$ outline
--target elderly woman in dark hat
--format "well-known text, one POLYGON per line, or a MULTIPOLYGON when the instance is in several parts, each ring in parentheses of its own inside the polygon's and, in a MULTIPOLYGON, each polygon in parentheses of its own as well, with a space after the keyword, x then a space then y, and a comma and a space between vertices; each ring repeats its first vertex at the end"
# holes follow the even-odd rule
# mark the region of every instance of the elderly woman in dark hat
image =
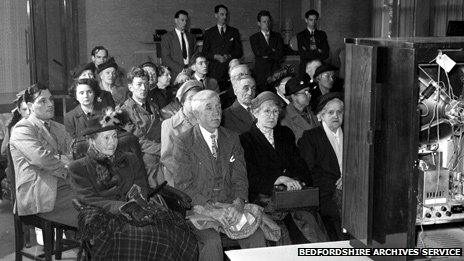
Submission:
POLYGON ((94 79, 95 77, 95 72, 96 68, 94 63, 92 61, 91 63, 87 63, 81 64, 75 67, 71 72, 72 77, 74 80, 85 79, 94 79))
POLYGON ((117 78, 119 73, 118 70, 118 66, 114 59, 115 58, 111 58, 106 61, 98 66, 96 70, 97 78, 99 82, 100 89, 111 93, 113 99, 116 105, 120 105, 124 103, 124 101, 128 98, 129 94, 128 88, 126 86, 118 85, 117 78))
POLYGON ((88 153, 85 157, 70 163, 69 168, 73 188, 80 203, 79 228, 85 238, 93 240, 93 259, 122 260, 195 260, 197 256, 197 242, 183 218, 169 210, 157 202, 146 201, 150 189, 147 184, 146 173, 143 162, 134 154, 117 150, 118 141, 117 130, 121 117, 118 113, 112 112, 97 118, 91 119, 83 133, 87 138, 89 145, 88 153), (128 198, 133 200, 127 202, 128 198))
POLYGON ((342 181, 342 172, 343 133, 342 129, 344 105, 343 101, 343 94, 334 92, 336 93, 328 93, 320 97, 316 110, 318 119, 322 122, 321 126, 305 131, 302 137, 298 142, 298 146, 302 157, 305 161, 308 167, 315 186, 319 187, 320 195, 320 213, 326 229, 331 240, 334 241, 342 239, 341 229, 340 208, 342 181))
POLYGON ((170 185, 174 185, 173 174, 171 170, 173 164, 175 164, 172 153, 174 145, 173 141, 176 136, 194 126, 197 122, 197 120, 193 113, 191 104, 192 98, 195 94, 204 89, 203 85, 201 82, 194 80, 188 80, 179 88, 176 94, 176 99, 182 104, 182 108, 173 116, 162 123, 161 130, 161 158, 160 160, 163 166, 162 170, 165 179, 170 185))
POLYGON ((74 98, 79 104, 72 110, 65 114, 64 123, 67 132, 74 138, 78 137, 86 127, 86 123, 90 118, 100 114, 107 108, 115 106, 111 93, 101 90, 100 89, 97 82, 92 79, 87 79, 85 78, 76 80, 69 89, 69 95, 74 98))
POLYGON ((320 96, 332 92, 343 92, 343 84, 338 80, 337 73, 339 68, 329 64, 323 64, 315 69, 313 78, 316 84, 315 85, 311 85, 311 89, 310 89, 312 97, 311 108, 315 112, 318 102, 320 96))
POLYGON ((287 81, 285 88, 285 92, 290 103, 285 109, 285 114, 282 120, 281 119, 281 124, 290 128, 293 132, 297 141, 302 135, 304 131, 315 127, 319 125, 316 117, 312 111, 309 106, 311 99, 310 84, 299 77, 294 77, 287 81))
MULTIPOLYGON (((288 127, 277 125, 281 109, 280 100, 278 96, 268 91, 265 91, 258 95, 252 102, 252 112, 256 119, 256 123, 252 125, 249 131, 240 135, 240 139, 244 152, 249 183, 249 197, 251 202, 255 202, 262 205, 263 202, 271 198, 274 186, 279 185, 284 185, 287 190, 301 190, 304 182, 309 185, 310 181, 308 171, 295 143, 295 137, 292 131, 288 127)), ((290 238, 293 243, 316 242, 324 241, 326 238, 324 233, 317 223, 314 217, 311 213, 303 211, 295 211, 289 215, 282 213, 281 217, 289 230, 290 238), (296 227, 300 228, 305 227, 305 229, 297 229, 296 227), (306 223, 306 227, 301 225, 306 223)))

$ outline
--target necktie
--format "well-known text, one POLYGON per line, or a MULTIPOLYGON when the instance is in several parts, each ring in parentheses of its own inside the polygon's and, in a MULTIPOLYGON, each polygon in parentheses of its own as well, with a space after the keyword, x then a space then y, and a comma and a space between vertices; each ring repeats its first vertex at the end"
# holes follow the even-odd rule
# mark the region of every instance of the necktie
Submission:
POLYGON ((47 129, 50 134, 51 134, 50 129, 50 123, 46 122, 44 122, 44 125, 46 129, 47 129))
POLYGON ((182 55, 184 59, 187 59, 187 54, 186 45, 184 37, 184 33, 182 31, 181 33, 181 37, 182 51, 182 55))
POLYGON ((205 83, 204 79, 200 79, 201 84, 202 82, 203 87, 207 87, 205 85, 205 83))
POLYGON ((221 36, 224 37, 225 31, 225 26, 222 26, 220 32, 221 36))
POLYGON ((254 116, 252 112, 250 107, 247 107, 246 109, 252 118, 254 119, 254 116))
POLYGON ((265 33, 265 39, 268 45, 269 45, 269 35, 270 37, 269 33, 265 33))
POLYGON ((212 153, 214 158, 217 159, 218 153, 217 155, 218 151, 218 148, 216 140, 216 136, 215 134, 211 134, 211 137, 210 135, 212 142, 212 153))

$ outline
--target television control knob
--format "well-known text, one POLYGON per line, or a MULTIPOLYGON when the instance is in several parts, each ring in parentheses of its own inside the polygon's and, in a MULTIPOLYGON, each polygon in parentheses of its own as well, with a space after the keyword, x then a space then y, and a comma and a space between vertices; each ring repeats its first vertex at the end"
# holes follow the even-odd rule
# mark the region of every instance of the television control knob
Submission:
POLYGON ((440 212, 437 212, 435 213, 436 217, 440 218, 442 215, 440 212))
POLYGON ((446 211, 445 215, 449 217, 450 216, 453 214, 449 211, 446 211))
POLYGON ((442 206, 441 209, 441 211, 446 212, 447 210, 446 206, 442 206))
POLYGON ((427 218, 431 218, 432 215, 430 213, 426 213, 425 216, 427 218))

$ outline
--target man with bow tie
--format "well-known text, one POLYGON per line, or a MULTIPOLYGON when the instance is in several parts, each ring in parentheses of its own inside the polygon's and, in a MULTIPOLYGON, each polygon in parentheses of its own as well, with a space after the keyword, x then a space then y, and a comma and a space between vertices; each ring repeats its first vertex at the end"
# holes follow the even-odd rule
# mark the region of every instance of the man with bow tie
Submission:
MULTIPOLYGON (((248 183, 243 150, 239 140, 238 134, 220 126, 221 118, 221 106, 218 94, 211 90, 203 90, 194 95, 191 102, 192 109, 198 120, 198 124, 177 136, 174 140, 173 158, 177 163, 173 170, 175 187, 183 191, 192 198, 193 212, 202 215, 212 218, 221 223, 224 228, 237 225, 242 217, 244 205, 248 198, 248 183), (226 208, 219 208, 217 204, 231 204, 226 208)), ((194 232, 199 242, 199 260, 223 260, 223 254, 221 241, 219 233, 212 228, 201 230, 194 228, 194 232)), ((237 240, 242 248, 265 247, 264 233, 259 229, 247 238, 237 240)))
POLYGON ((305 20, 307 24, 307 28, 303 32, 298 33, 297 37, 298 45, 298 50, 300 57, 300 66, 299 71, 300 75, 304 75, 305 71, 306 64, 310 61, 316 59, 322 61, 326 60, 329 56, 330 51, 326 33, 323 31, 317 29, 317 22, 319 18, 319 13, 315 10, 311 9, 305 13, 305 20))
POLYGON ((257 94, 266 91, 265 86, 267 78, 275 71, 278 70, 283 59, 283 40, 280 34, 271 30, 272 20, 270 12, 266 10, 261 10, 257 16, 258 24, 260 31, 250 36, 250 44, 255 57, 255 63, 254 72, 257 88, 257 94))
POLYGON ((238 29, 232 27, 227 24, 228 20, 228 8, 223 5, 217 5, 214 9, 217 25, 210 28, 205 31, 202 51, 205 55, 209 62, 208 72, 210 77, 215 78, 218 82, 221 91, 223 91, 227 88, 228 74, 228 64, 230 60, 242 58, 243 53, 241 39, 238 29))
POLYGON ((16 191, 16 204, 18 216, 37 214, 42 217, 49 220, 75 227, 77 226, 77 212, 71 204, 74 194, 70 186, 67 171, 67 166, 70 162, 70 154, 71 138, 65 129, 64 125, 51 120, 54 116, 54 104, 52 95, 46 86, 39 84, 34 84, 25 91, 24 99, 30 111, 29 117, 21 119, 15 126, 10 137, 10 149, 15 172, 16 191))

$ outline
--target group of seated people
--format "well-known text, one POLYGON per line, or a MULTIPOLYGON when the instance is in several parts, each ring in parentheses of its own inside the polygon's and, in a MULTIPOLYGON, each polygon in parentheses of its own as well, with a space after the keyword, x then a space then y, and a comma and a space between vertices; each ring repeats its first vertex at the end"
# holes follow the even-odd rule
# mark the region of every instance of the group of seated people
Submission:
POLYGON ((188 66, 172 79, 170 67, 147 62, 129 70, 126 79, 121 79, 121 70, 104 46, 97 46, 91 51, 92 62, 78 66, 73 71, 73 82, 68 92, 77 102, 75 107, 65 115, 64 125, 53 121, 54 113, 53 95, 44 84, 34 84, 21 93, 10 129, 11 137, 6 142, 11 154, 15 176, 16 211, 20 215, 36 214, 47 219, 79 228, 92 239, 94 257, 117 258, 124 260, 223 260, 221 233, 236 239, 242 248, 267 247, 270 240, 285 244, 343 240, 340 221, 341 203, 343 135, 343 94, 334 90, 336 68, 317 59, 307 61, 304 74, 296 76, 292 67, 284 66, 267 77, 264 89, 257 95, 257 84, 249 67, 236 59, 230 59, 228 70, 230 90, 224 90, 218 83, 221 79, 209 78, 210 59, 200 51, 191 55, 188 66), (272 195, 275 185, 282 185, 290 191, 303 189, 308 186, 319 187, 319 209, 301 209, 283 212, 273 209, 272 195), (165 207, 162 200, 153 195, 155 188, 164 182, 190 196, 192 208, 185 213, 190 221, 165 207), (87 153, 80 159, 72 157, 72 145, 79 141, 88 143, 87 153), (96 211, 107 219, 88 225, 81 212, 96 211), (122 146, 121 133, 132 135, 138 142, 122 146), (70 203, 76 198, 82 205, 78 209, 70 203))

